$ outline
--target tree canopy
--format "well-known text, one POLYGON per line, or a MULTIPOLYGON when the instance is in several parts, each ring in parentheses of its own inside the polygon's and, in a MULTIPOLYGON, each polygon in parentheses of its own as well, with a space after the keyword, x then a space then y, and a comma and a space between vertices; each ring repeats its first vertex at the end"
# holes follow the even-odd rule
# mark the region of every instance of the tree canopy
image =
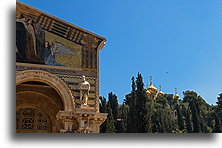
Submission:
POLYGON ((108 95, 108 102, 105 97, 100 97, 100 112, 104 112, 108 113, 107 119, 100 127, 100 132, 105 133, 105 132, 128 133, 210 133, 212 132, 217 133, 221 133, 221 101, 222 97, 221 92, 216 99, 216 105, 211 105, 207 104, 205 100, 199 95, 195 91, 189 90, 184 91, 182 99, 176 97, 172 94, 157 95, 153 97, 146 93, 144 86, 142 74, 138 73, 137 77, 132 77, 131 82, 131 90, 129 94, 126 94, 125 98, 122 104, 118 104, 118 98, 112 91, 108 95))

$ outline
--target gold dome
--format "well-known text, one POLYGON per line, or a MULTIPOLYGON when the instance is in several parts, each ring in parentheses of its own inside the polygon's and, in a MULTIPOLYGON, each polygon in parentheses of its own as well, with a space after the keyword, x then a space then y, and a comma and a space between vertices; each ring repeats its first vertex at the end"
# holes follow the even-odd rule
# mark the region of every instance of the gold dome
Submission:
POLYGON ((161 85, 159 85, 159 91, 157 95, 160 96, 164 95, 164 93, 162 91, 161 85))
POLYGON ((158 91, 158 89, 152 85, 152 76, 150 76, 150 86, 146 89, 152 94, 156 94, 158 91))
POLYGON ((180 97, 177 93, 176 95, 175 93, 174 98, 179 98, 180 97))
POLYGON ((177 88, 175 88, 175 93, 174 98, 179 98, 180 97, 177 92, 177 88))
POLYGON ((155 94, 158 92, 158 89, 152 85, 150 85, 147 89, 150 93, 155 94))
POLYGON ((147 95, 151 95, 151 94, 149 90, 147 90, 146 93, 147 95))
POLYGON ((165 94, 161 91, 159 91, 158 94, 158 96, 161 96, 165 94))

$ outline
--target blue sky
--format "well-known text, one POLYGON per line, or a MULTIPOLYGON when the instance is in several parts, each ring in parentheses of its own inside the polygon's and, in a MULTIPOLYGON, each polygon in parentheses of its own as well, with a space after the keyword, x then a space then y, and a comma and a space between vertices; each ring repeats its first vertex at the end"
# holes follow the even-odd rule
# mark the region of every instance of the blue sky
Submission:
POLYGON ((174 93, 174 87, 177 87, 179 95, 182 96, 182 91, 188 90, 194 90, 206 100, 209 104, 215 104, 216 98, 221 91, 221 11, 220 1, 214 0, 119 0, 114 0, 110 1, 100 0, 46 0, 42 1, 38 0, 20 0, 23 2, 36 8, 81 27, 107 38, 107 43, 100 52, 100 95, 107 97, 108 91, 117 94, 120 104, 127 93, 131 92, 131 77, 136 76, 138 72, 142 73, 145 84, 149 84, 149 76, 152 75, 154 86, 162 85, 162 91, 166 93, 174 93))

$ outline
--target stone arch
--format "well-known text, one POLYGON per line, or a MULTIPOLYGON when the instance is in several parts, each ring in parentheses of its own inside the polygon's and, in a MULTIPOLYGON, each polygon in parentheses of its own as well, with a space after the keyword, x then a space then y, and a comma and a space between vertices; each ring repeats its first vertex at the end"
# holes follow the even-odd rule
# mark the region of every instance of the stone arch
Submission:
POLYGON ((25 70, 27 71, 23 71, 16 73, 16 86, 22 83, 29 81, 35 81, 45 83, 49 85, 58 92, 58 93, 61 97, 62 100, 64 104, 64 111, 73 111, 74 109, 74 103, 71 91, 69 88, 62 80, 55 76, 45 71, 37 70, 25 70))

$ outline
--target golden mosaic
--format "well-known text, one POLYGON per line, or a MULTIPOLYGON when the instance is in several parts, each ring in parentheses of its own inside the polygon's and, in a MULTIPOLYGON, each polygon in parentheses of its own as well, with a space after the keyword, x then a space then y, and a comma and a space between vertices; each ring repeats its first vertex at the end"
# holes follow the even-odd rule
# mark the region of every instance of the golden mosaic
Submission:
POLYGON ((55 55, 55 60, 58 64, 66 67, 75 68, 81 68, 81 54, 82 46, 74 43, 49 32, 45 31, 45 38, 46 42, 48 42, 51 46, 54 42, 55 43, 57 47, 54 48, 59 48, 63 50, 62 53, 56 54, 55 55))

